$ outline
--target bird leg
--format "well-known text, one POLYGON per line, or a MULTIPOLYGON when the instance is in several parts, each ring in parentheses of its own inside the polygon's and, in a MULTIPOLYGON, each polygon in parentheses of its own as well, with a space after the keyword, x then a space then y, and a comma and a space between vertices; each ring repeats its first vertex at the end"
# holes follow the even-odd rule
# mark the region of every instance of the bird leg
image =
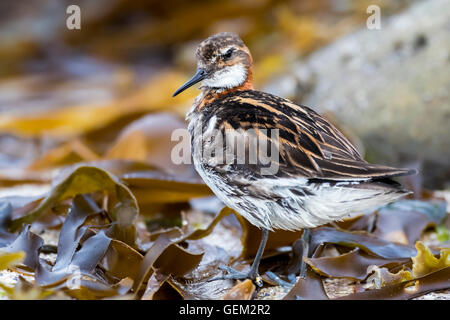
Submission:
POLYGON ((220 269, 227 272, 227 274, 220 276, 214 277, 208 280, 208 282, 212 281, 229 279, 236 280, 250 279, 254 282, 260 287, 262 286, 262 281, 259 275, 258 270, 263 253, 268 239, 269 231, 263 228, 262 231, 262 237, 260 242, 259 247, 251 267, 249 272, 247 273, 242 272, 238 271, 233 268, 226 266, 219 266, 220 269))
MULTIPOLYGON (((311 238, 311 234, 310 229, 305 229, 301 237, 301 243, 302 247, 301 252, 301 259, 299 271, 300 277, 304 279, 306 276, 306 264, 304 259, 309 256, 309 250, 311 238)), ((296 284, 297 280, 295 273, 288 274, 288 282, 282 279, 274 273, 269 271, 265 274, 280 286, 284 288, 287 292, 296 284)))
POLYGON ((266 275, 278 285, 284 288, 284 290, 289 291, 295 285, 296 281, 295 275, 291 273, 288 277, 289 282, 282 279, 277 275, 271 271, 267 271, 269 272, 266 272, 266 275), (294 276, 294 278, 290 277, 292 275, 294 276))
POLYGON ((300 277, 304 279, 305 277, 306 279, 306 265, 305 258, 308 258, 309 254, 309 250, 311 238, 311 234, 310 229, 304 229, 301 239, 302 239, 303 250, 302 251, 302 259, 300 269, 300 277))

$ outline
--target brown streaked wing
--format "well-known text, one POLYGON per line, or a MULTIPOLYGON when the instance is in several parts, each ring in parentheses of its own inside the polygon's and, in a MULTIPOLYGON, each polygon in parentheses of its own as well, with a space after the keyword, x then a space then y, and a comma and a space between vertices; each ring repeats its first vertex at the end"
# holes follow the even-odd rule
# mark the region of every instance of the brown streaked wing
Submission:
POLYGON ((336 180, 357 180, 398 176, 412 174, 415 170, 393 168, 386 166, 367 163, 350 142, 341 132, 324 118, 308 107, 297 105, 288 100, 263 92, 250 90, 233 92, 212 102, 204 111, 216 116, 218 125, 221 130, 228 129, 279 129, 279 149, 280 153, 278 177, 301 177, 336 180))

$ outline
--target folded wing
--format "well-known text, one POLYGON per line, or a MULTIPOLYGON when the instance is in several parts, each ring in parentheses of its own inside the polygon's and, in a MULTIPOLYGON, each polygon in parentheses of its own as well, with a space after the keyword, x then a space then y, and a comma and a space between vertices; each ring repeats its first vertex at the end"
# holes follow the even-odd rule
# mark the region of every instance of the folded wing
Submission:
MULTIPOLYGON (((240 91, 213 102, 210 106, 220 125, 220 130, 255 129, 259 136, 275 142, 271 129, 278 129, 278 149, 279 153, 277 177, 283 177, 317 179, 343 181, 357 180, 355 181, 378 179, 413 174, 416 170, 402 169, 368 163, 364 160, 356 149, 341 132, 324 118, 308 107, 297 105, 288 100, 266 93, 255 91, 240 91)), ((253 171, 254 176, 258 176, 258 166, 246 166, 245 171, 253 171)))

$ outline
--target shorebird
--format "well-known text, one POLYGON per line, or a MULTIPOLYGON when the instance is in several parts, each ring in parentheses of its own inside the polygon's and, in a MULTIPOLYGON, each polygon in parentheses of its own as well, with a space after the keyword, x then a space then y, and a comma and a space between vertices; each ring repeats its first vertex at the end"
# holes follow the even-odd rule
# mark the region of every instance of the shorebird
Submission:
MULTIPOLYGON (((262 230, 262 238, 256 255, 248 273, 240 272, 230 267, 221 267, 227 274, 212 279, 251 279, 261 286, 258 268, 270 232, 278 229, 291 230, 304 229, 305 240, 309 229, 342 219, 353 213, 364 211, 393 201, 409 193, 391 177, 414 174, 416 170, 395 168, 366 162, 348 139, 334 126, 323 117, 308 107, 296 104, 286 99, 267 93, 254 90, 252 78, 252 57, 249 50, 240 37, 232 33, 220 33, 203 40, 196 50, 197 68, 196 74, 175 92, 175 96, 197 83, 202 82, 200 95, 196 99, 186 117, 191 138, 191 144, 194 166, 204 181, 224 204, 246 218, 249 222, 262 230), (259 138, 270 144, 275 144, 278 157, 274 160, 278 170, 272 174, 262 174, 261 169, 265 166, 259 161, 252 163, 238 162, 237 147, 232 152, 231 161, 218 161, 217 150, 221 151, 217 132, 224 135, 230 132, 238 134, 252 129, 259 138), (269 131, 278 133, 275 138, 269 131)), ((255 149, 253 145, 245 143, 246 152, 262 153, 261 149, 255 149)), ((223 152, 229 154, 230 150, 223 146, 223 152)))

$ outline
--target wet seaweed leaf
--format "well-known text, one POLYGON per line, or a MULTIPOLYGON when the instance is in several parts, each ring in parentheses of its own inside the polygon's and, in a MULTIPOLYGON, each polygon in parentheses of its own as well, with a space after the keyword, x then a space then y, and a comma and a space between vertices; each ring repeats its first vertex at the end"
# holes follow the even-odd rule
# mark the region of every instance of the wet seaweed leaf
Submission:
POLYGON ((308 266, 306 272, 306 278, 299 278, 294 286, 286 295, 282 300, 325 300, 329 299, 323 286, 322 280, 320 276, 318 275, 308 266))
POLYGON ((388 209, 402 211, 412 211, 419 212, 426 216, 428 220, 437 224, 441 223, 445 218, 447 213, 445 201, 440 201, 434 200, 430 201, 410 200, 402 200, 391 203, 384 207, 388 209))
POLYGON ((376 289, 380 289, 380 288, 385 286, 403 282, 408 281, 413 279, 412 273, 406 270, 401 270, 396 273, 392 273, 386 268, 381 268, 375 265, 373 265, 368 268, 368 273, 372 273, 367 279, 366 283, 366 287, 372 284, 376 289))
MULTIPOLYGON (((232 212, 229 208, 225 207, 221 211, 205 229, 197 229, 191 230, 186 233, 177 228, 170 229, 160 233, 150 248, 144 256, 137 279, 133 286, 133 291, 137 294, 144 282, 148 280, 143 299, 149 299, 159 294, 165 295, 158 290, 168 289, 165 284, 168 279, 167 275, 182 276, 186 274, 198 266, 203 256, 203 253, 191 253, 176 244, 188 240, 199 240, 209 235, 220 220, 227 216, 232 212), (185 262, 185 264, 178 263, 181 261, 185 262)), ((169 285, 175 290, 181 294, 180 289, 169 281, 169 285)))
POLYGON ((0 202, 0 248, 6 246, 12 242, 16 237, 17 236, 13 234, 9 232, 8 232, 7 228, 11 220, 13 209, 10 203, 11 202, 0 202))
POLYGON ((429 292, 446 289, 450 288, 450 266, 419 278, 387 286, 380 289, 368 290, 363 292, 352 294, 337 299, 340 300, 377 300, 381 299, 398 300, 402 300, 411 299, 420 296, 429 292))
POLYGON ((175 277, 180 277, 191 271, 196 267, 197 267, 203 257, 203 253, 194 253, 190 252, 185 249, 174 243, 169 246, 160 256, 155 262, 153 266, 160 273, 164 274, 168 274, 175 277))
POLYGON ((446 215, 445 203, 441 202, 429 202, 414 200, 403 200, 388 205, 379 210, 377 214, 376 227, 374 234, 383 239, 406 245, 415 243, 420 237, 423 231, 428 227, 441 223, 446 215))
POLYGON ((358 247, 364 251, 385 259, 390 259, 409 258, 416 255, 416 250, 412 247, 404 245, 392 243, 392 242, 378 238, 373 235, 366 232, 353 232, 335 229, 328 227, 322 227, 312 230, 312 247, 315 248, 321 243, 333 243, 352 248, 358 247))
POLYGON ((53 268, 54 271, 64 268, 71 262, 80 242, 86 231, 87 226, 83 226, 88 217, 100 211, 100 209, 91 197, 81 195, 76 195, 60 232, 57 251, 58 253, 55 264, 53 268))
MULTIPOLYGON (((65 164, 55 164, 51 162, 46 162, 43 160, 39 165, 43 167, 38 170, 34 169, 23 170, 24 174, 29 174, 32 176, 35 174, 52 171, 48 169, 60 168, 65 175, 75 168, 85 166, 98 168, 108 172, 113 175, 120 178, 124 174, 149 170, 152 171, 157 170, 157 168, 144 162, 124 159, 103 159, 97 158, 92 160, 86 159, 82 159, 65 164)), ((40 182, 50 182, 51 178, 51 174, 46 176, 42 176, 40 182)))
POLYGON ((178 177, 157 171, 146 171, 144 172, 137 172, 124 174, 121 178, 129 187, 140 204, 155 203, 186 202, 193 198, 203 197, 212 195, 212 191, 199 179, 178 177))
POLYGON ((137 251, 123 242, 113 239, 101 262, 102 267, 105 269, 107 275, 119 279, 129 278, 134 281, 137 277, 139 272, 139 268, 143 260, 143 256, 137 251))
POLYGON ((159 273, 157 269, 150 277, 147 283, 145 291, 142 297, 141 296, 141 300, 153 300, 155 295, 161 288, 168 279, 170 275, 159 273))
POLYGON ((34 270, 40 264, 39 257, 39 250, 42 246, 43 242, 42 238, 30 231, 30 227, 28 224, 21 232, 15 240, 9 245, 1 249, 4 252, 14 253, 20 251, 25 252, 25 258, 22 264, 34 270))
POLYGON ((416 244, 417 254, 415 257, 412 257, 413 265, 413 269, 412 269, 414 277, 420 277, 432 272, 443 268, 450 267, 450 248, 446 248, 441 250, 439 259, 435 257, 428 247, 421 242, 419 240, 416 244))
POLYGON ((399 265, 409 261, 409 258, 391 259, 385 259, 366 253, 359 248, 335 257, 330 257, 308 258, 305 259, 306 263, 311 266, 314 271, 326 277, 347 278, 358 280, 364 280, 370 272, 370 266, 376 266, 380 267, 387 266, 391 267, 399 265))
POLYGON ((36 281, 39 285, 47 287, 52 287, 72 278, 73 276, 77 276, 75 272, 79 272, 78 276, 82 275, 96 279, 99 283, 100 278, 93 276, 94 269, 99 263, 101 259, 105 254, 109 246, 111 239, 105 235, 103 231, 91 236, 83 242, 82 247, 74 253, 71 260, 64 264, 60 263, 57 267, 50 268, 47 266, 40 263, 36 269, 36 281))
POLYGON ((33 210, 23 217, 13 220, 11 230, 17 230, 25 223, 31 223, 37 220, 47 210, 61 201, 79 194, 84 194, 99 191, 107 191, 113 193, 117 198, 117 204, 109 213, 113 221, 116 222, 114 229, 117 239, 122 239, 129 244, 134 245, 135 237, 135 230, 134 223, 139 212, 138 205, 134 196, 129 189, 114 176, 106 171, 95 167, 85 166, 70 168, 60 174, 54 181, 52 189, 45 199, 33 210))
POLYGON ((248 279, 246 280, 241 282, 236 285, 227 292, 222 298, 222 300, 250 300, 252 297, 254 293, 256 288, 252 281, 248 279))
POLYGON ((181 230, 177 229, 172 229, 167 232, 160 234, 154 243, 147 252, 144 257, 141 265, 139 271, 137 278, 133 285, 133 291, 137 294, 143 283, 149 279, 153 272, 153 266, 156 261, 160 256, 168 247, 174 243, 176 243, 176 239, 181 238, 182 234, 181 230))
POLYGON ((13 287, 9 287, 0 283, 0 288, 5 292, 9 299, 14 300, 39 300, 44 299, 53 294, 53 290, 45 289, 42 288, 25 280, 23 277, 19 276, 17 284, 13 287))
MULTIPOLYGON (((68 294, 75 297, 84 299, 89 298, 96 298, 117 295, 122 285, 114 282, 110 283, 99 274, 97 268, 110 246, 111 238, 107 236, 103 230, 96 233, 92 230, 86 224, 89 218, 101 212, 100 208, 97 205, 91 198, 85 195, 79 195, 74 198, 71 206, 60 233, 56 261, 52 266, 43 261, 37 260, 34 265, 28 264, 35 272, 35 280, 38 285, 45 288, 52 288, 55 290, 63 290, 68 294), (79 282, 76 286, 70 285, 79 282)), ((32 251, 36 258, 43 240, 38 237, 40 241, 32 251)), ((27 243, 32 243, 29 239, 27 243)))
POLYGON ((65 285, 53 288, 54 289, 61 289, 68 295, 74 298, 81 300, 94 300, 113 297, 118 296, 123 296, 129 292, 131 285, 132 281, 127 281, 130 279, 125 279, 113 285, 107 283, 103 283, 94 278, 89 280, 81 279, 79 288, 71 289, 67 289, 65 285))
POLYGON ((22 263, 25 257, 25 252, 21 251, 15 252, 9 253, 11 252, 3 252, 1 248, 0 251, 0 270, 6 269, 8 268, 19 264, 22 263))
POLYGON ((152 297, 153 300, 177 300, 188 299, 189 295, 187 294, 183 295, 182 291, 176 286, 174 285, 173 278, 169 277, 167 280, 162 283, 160 289, 155 292, 154 293, 152 297))

